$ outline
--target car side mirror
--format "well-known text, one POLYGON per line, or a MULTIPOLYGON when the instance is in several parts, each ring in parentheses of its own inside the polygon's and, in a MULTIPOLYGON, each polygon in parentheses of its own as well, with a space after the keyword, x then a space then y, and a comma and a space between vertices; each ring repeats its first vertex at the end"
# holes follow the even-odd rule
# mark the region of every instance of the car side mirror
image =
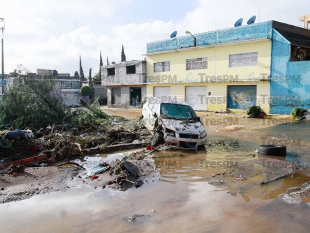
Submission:
POLYGON ((200 121, 200 117, 198 117, 200 116, 196 117, 197 121, 200 121))
POLYGON ((157 118, 157 114, 155 113, 153 113, 153 117, 157 118))

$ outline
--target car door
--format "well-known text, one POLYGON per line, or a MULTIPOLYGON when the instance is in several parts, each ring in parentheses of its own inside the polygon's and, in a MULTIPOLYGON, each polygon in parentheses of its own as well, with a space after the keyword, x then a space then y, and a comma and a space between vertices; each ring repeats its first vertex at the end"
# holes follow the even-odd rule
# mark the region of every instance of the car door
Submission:
POLYGON ((155 121, 154 112, 154 105, 156 104, 156 100, 154 99, 150 99, 145 105, 144 103, 143 110, 143 118, 144 124, 149 130, 153 130, 154 125, 155 121))

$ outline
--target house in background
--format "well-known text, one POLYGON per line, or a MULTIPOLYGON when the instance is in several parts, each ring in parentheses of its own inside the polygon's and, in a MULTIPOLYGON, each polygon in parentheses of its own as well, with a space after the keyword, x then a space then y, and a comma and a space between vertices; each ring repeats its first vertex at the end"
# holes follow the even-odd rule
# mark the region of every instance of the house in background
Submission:
POLYGON ((2 91, 4 92, 8 91, 13 84, 14 78, 11 74, 7 75, 8 74, 4 74, 4 77, 3 82, 1 78, 0 80, 0 102, 2 99, 2 95, 3 95, 2 91))
POLYGON ((99 96, 99 101, 100 105, 107 105, 107 87, 102 85, 101 82, 102 81, 93 81, 94 98, 95 99, 97 99, 99 96))
POLYGON ((59 73, 55 70, 37 69, 37 77, 41 77, 44 76, 49 77, 53 77, 58 80, 57 81, 55 85, 56 85, 56 92, 58 96, 62 98, 63 104, 67 106, 80 106, 80 102, 81 96, 80 91, 81 85, 81 81, 78 77, 74 76, 70 76, 70 73, 59 73))
POLYGON ((107 65, 101 67, 101 85, 107 87, 107 107, 135 107, 140 104, 142 100, 146 97, 146 61, 140 61, 134 60, 132 61, 126 61, 116 64, 107 65))
POLYGON ((166 40, 148 43, 146 56, 147 68, 147 97, 155 96, 169 100, 184 100, 193 106, 195 110, 204 110, 215 111, 229 109, 233 111, 246 110, 249 106, 258 105, 267 113, 289 114, 293 107, 299 107, 310 108, 310 54, 310 34, 309 30, 274 21, 259 23, 203 33, 166 40))

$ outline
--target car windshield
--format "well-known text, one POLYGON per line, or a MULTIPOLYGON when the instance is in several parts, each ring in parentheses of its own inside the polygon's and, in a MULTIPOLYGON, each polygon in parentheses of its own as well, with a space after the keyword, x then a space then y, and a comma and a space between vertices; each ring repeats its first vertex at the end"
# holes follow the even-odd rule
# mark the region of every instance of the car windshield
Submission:
POLYGON ((191 106, 178 104, 162 103, 160 109, 160 114, 167 118, 186 119, 193 119, 197 117, 196 113, 195 112, 192 108, 191 106))

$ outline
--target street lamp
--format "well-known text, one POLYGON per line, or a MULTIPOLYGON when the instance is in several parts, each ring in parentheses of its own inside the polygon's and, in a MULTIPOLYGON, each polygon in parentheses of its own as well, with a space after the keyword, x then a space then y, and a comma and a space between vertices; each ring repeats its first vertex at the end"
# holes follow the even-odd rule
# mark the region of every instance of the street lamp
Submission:
POLYGON ((0 28, 2 31, 2 41, 1 39, 2 45, 2 80, 1 78, 2 83, 1 84, 2 90, 1 94, 3 95, 4 89, 4 84, 3 86, 4 82, 4 49, 3 44, 4 44, 3 40, 4 36, 3 37, 3 32, 5 29, 5 25, 4 18, 0 18, 0 22, 2 25, 2 27, 0 28))
POLYGON ((194 46, 196 46, 196 39, 192 34, 191 32, 187 30, 188 31, 185 31, 186 34, 190 34, 194 39, 194 46))

